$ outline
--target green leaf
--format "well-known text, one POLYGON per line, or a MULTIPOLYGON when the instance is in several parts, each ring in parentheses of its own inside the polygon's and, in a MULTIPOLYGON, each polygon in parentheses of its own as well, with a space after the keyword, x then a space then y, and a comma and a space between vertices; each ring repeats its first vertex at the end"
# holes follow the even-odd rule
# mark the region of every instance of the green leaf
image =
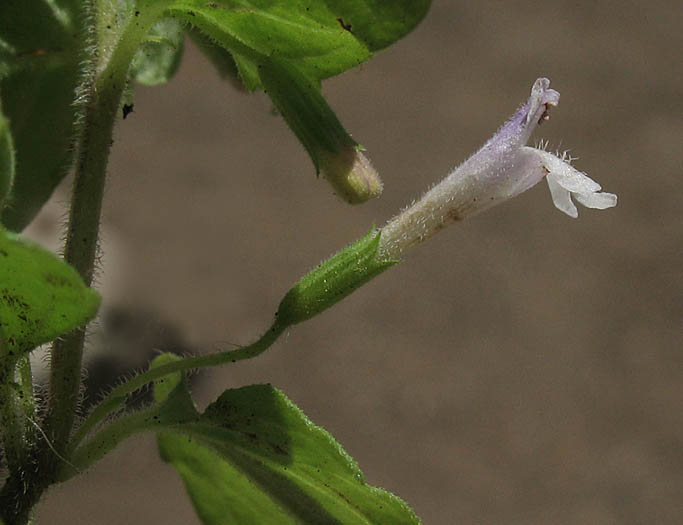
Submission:
POLYGON ((263 87, 261 81, 258 70, 258 63, 255 62, 235 52, 232 53, 238 72, 238 76, 242 81, 248 91, 255 91, 263 87))
POLYGON ((242 59, 257 63, 261 57, 276 55, 284 59, 295 60, 297 64, 308 76, 317 79, 333 76, 359 64, 370 57, 370 50, 349 32, 342 29, 334 13, 321 1, 310 1, 307 5, 289 0, 251 1, 228 1, 206 2, 202 0, 177 0, 169 7, 169 12, 198 28, 242 59))
POLYGON ((355 37, 364 42, 371 51, 376 51, 387 47, 413 30, 426 14, 431 4, 431 0, 327 0, 325 3, 335 10, 339 17, 338 22, 344 25, 355 37))
POLYGON ((9 355, 17 357, 41 344, 48 342, 83 325, 95 316, 100 300, 98 293, 87 287, 74 269, 52 253, 32 243, 0 229, 0 321, 6 342, 5 346, 9 355))
POLYGON ((253 88, 257 79, 252 68, 265 56, 274 56, 294 62, 297 68, 313 80, 320 80, 340 73, 365 61, 377 50, 387 46, 412 30, 428 10, 430 0, 297 0, 227 0, 208 2, 204 0, 177 0, 169 7, 169 12, 198 28, 233 53, 243 79, 249 88, 253 88))
POLYGON ((131 75, 138 83, 149 86, 158 85, 168 82, 178 69, 183 52, 184 31, 181 25, 178 21, 171 19, 162 19, 155 24, 144 42, 137 52, 132 62, 130 71, 131 75))
POLYGON ((72 161, 76 110, 74 103, 75 93, 80 77, 80 61, 79 49, 84 37, 82 27, 82 3, 75 0, 60 1, 52 0, 3 0, 0 4, 0 40, 2 44, 2 60, 6 63, 5 76, 0 81, 0 93, 13 137, 16 154, 16 168, 14 185, 9 202, 2 214, 0 222, 13 231, 20 231, 30 222, 66 174, 72 161))
POLYGON ((15 165, 13 141, 8 122, 4 117, 2 111, 2 107, 0 104, 0 211, 2 211, 4 203, 12 187, 14 177, 15 165))
POLYGON ((208 525, 250 523, 275 523, 280 524, 297 523, 297 520, 286 515, 278 505, 262 491, 256 488, 250 479, 241 474, 239 470, 212 450, 199 444, 192 444, 186 437, 171 433, 164 433, 159 435, 158 441, 161 455, 166 461, 172 464, 182 479, 202 523, 208 525))
MULTIPOLYGON (((221 77, 230 81, 235 88, 240 90, 244 90, 246 84, 241 81, 236 62, 231 53, 201 32, 195 28, 190 27, 186 32, 192 41, 196 44, 199 49, 209 60, 214 66, 221 77)), ((258 73, 254 72, 256 80, 253 89, 258 88, 258 73)))
MULTIPOLYGON (((78 447, 61 467, 58 477, 61 482, 87 468, 132 434, 151 430, 157 432, 159 449, 162 458, 174 466, 182 478, 202 522, 211 525, 236 523, 419 523, 418 519, 405 503, 388 492, 366 484, 357 465, 328 432, 314 424, 281 392, 268 385, 255 385, 226 391, 201 414, 197 412, 181 373, 171 373, 155 381, 154 390, 155 404, 144 410, 126 414, 101 428, 95 435, 78 447)), ((152 362, 152 369, 179 361, 178 356, 163 354, 152 362)))
POLYGON ((228 391, 208 407, 198 422, 179 425, 175 431, 159 433, 158 442, 162 458, 173 465, 181 476, 202 522, 209 525, 239 523, 419 523, 418 519, 405 503, 390 493, 366 484, 357 465, 326 430, 313 424, 283 393, 268 385, 253 385, 228 391))
MULTIPOLYGON (((156 404, 168 403, 169 399, 173 399, 174 393, 185 390, 187 393, 183 379, 183 373, 179 372, 178 373, 170 374, 154 381, 154 399, 156 404)), ((158 368, 169 363, 180 361, 183 359, 180 356, 169 353, 164 353, 154 358, 150 365, 150 369, 158 368)), ((194 417, 196 413, 193 407, 190 411, 194 417)), ((182 404, 185 405, 184 401, 182 404)))
POLYGON ((368 234, 322 263, 302 278, 285 296, 280 303, 277 314, 279 321, 287 325, 295 324, 307 320, 333 305, 373 278, 399 261, 378 261, 376 257, 380 233, 372 229, 368 234))

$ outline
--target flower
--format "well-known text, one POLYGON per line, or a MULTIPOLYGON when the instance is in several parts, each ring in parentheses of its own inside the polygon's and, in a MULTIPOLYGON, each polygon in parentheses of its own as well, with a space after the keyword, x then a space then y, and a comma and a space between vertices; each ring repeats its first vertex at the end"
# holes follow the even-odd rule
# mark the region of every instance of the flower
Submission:
POLYGON ((528 190, 543 179, 547 179, 555 206, 572 217, 579 215, 569 195, 585 206, 600 209, 616 206, 616 195, 596 192, 601 189, 598 184, 571 166, 570 160, 565 153, 561 158, 542 149, 529 147, 526 144, 537 125, 549 119, 549 108, 558 104, 560 96, 558 92, 549 88, 550 82, 547 78, 538 78, 533 84, 530 97, 481 149, 456 168, 442 181, 431 189, 419 200, 388 222, 382 230, 379 248, 379 257, 387 259, 398 259, 407 248, 424 241, 449 224, 478 213, 528 190))

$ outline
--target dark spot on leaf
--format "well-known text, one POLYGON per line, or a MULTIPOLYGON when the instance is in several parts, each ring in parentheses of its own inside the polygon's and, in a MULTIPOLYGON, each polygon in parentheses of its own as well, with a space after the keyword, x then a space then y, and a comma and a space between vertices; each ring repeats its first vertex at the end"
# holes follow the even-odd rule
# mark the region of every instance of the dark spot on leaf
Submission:
MULTIPOLYGON (((26 56, 38 56, 43 55, 49 52, 51 50, 47 49, 36 49, 34 50, 30 50, 17 53, 17 56, 21 57, 26 56)), ((56 48, 55 51, 57 51, 56 48)))
POLYGON ((352 505, 352 503, 350 499, 343 493, 340 491, 335 491, 336 493, 350 505, 352 505))
POLYGON ((62 276, 50 273, 46 273, 48 274, 44 274, 45 281, 49 284, 58 287, 71 287, 72 283, 66 278, 62 276))
POLYGON ((30 309, 30 305, 21 300, 21 298, 9 293, 9 290, 2 290, 2 298, 10 307, 15 308, 19 308, 27 310, 30 309))
POLYGON ((345 24, 342 18, 340 17, 341 18, 337 18, 337 20, 340 24, 343 29, 351 33, 352 33, 352 25, 350 24, 345 24))
POLYGON ((258 435, 254 433, 248 432, 240 432, 245 436, 253 443, 258 441, 258 435))
POLYGON ((6 258, 9 254, 5 250, 1 249, 0 250, 0 255, 6 256, 6 258))
POLYGON ((136 17, 140 15, 140 11, 135 11, 135 15, 136 17))
POLYGON ((287 455, 287 451, 281 446, 277 444, 271 444, 271 446, 276 453, 282 455, 286 456, 287 455))

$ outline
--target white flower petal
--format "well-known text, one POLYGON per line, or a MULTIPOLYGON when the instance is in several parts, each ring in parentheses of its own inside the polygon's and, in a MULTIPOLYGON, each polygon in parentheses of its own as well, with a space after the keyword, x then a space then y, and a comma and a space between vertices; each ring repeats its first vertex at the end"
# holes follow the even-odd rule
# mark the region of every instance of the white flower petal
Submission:
POLYGON ((546 179, 551 195, 554 204, 556 208, 573 218, 578 218, 578 210, 571 200, 570 192, 561 186, 556 179, 554 172, 547 175, 546 179))
POLYGON ((583 173, 577 170, 567 162, 553 154, 542 150, 538 150, 543 160, 543 163, 549 172, 555 174, 557 183, 567 190, 574 193, 593 193, 600 190, 601 186, 596 182, 583 173))
POLYGON ((598 193, 577 193, 572 196, 585 207, 602 210, 608 208, 613 207, 617 205, 617 196, 611 193, 602 192, 598 193))
POLYGON ((559 92, 549 88, 550 80, 546 78, 538 78, 532 86, 531 95, 528 101, 528 113, 526 119, 526 125, 532 123, 534 127, 542 120, 548 105, 557 106, 559 102, 560 96, 559 92))

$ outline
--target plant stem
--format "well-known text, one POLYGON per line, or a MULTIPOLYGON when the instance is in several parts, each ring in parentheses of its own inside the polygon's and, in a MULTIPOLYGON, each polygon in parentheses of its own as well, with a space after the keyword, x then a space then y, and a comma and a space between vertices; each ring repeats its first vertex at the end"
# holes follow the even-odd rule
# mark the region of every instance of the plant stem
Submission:
POLYGON ((155 380, 173 373, 234 362, 255 357, 269 348, 287 328, 288 325, 275 321, 271 328, 252 344, 235 350, 210 354, 187 358, 154 368, 136 376, 112 390, 90 414, 75 434, 71 442, 72 448, 69 455, 73 454, 73 451, 90 432, 96 426, 115 410, 123 406, 127 395, 155 380))
MULTIPOLYGON (((101 89, 93 88, 92 99, 86 109, 84 129, 81 145, 81 151, 76 170, 64 259, 74 266, 88 287, 92 281, 97 244, 101 206, 105 180, 107 162, 115 119, 125 81, 125 77, 102 84, 101 89)), ((46 421, 46 431, 57 450, 63 450, 70 435, 79 395, 84 330, 80 328, 54 343, 51 356, 50 403, 46 421)))
MULTIPOLYGON (((107 65, 90 87, 90 98, 85 110, 84 124, 80 144, 80 154, 77 162, 64 259, 74 266, 88 286, 92 283, 97 248, 99 225, 109 152, 112 143, 113 129, 119 109, 122 94, 127 82, 128 69, 136 49, 164 8, 146 9, 130 20, 107 65)), ((66 450, 74 421, 79 394, 84 336, 84 329, 79 329, 54 343, 52 353, 50 387, 50 403, 46 421, 46 432, 55 448, 60 454, 66 450)))
POLYGON ((89 468, 112 450, 124 440, 137 433, 152 429, 156 431, 162 430, 173 426, 163 421, 160 416, 163 406, 154 405, 144 410, 127 414, 107 425, 73 453, 69 459, 69 463, 62 466, 59 471, 58 478, 60 482, 65 481, 89 468))
POLYGON ((35 402, 31 364, 28 353, 20 358, 17 367, 17 372, 19 388, 20 402, 25 420, 24 425, 24 430, 25 442, 31 443, 35 442, 34 438, 35 430, 34 423, 30 422, 35 418, 35 402))
MULTIPOLYGON (((104 68, 95 75, 94 60, 89 61, 93 70, 82 86, 88 102, 83 109, 83 123, 79 139, 79 148, 64 257, 79 273, 88 286, 92 283, 95 264, 101 208, 109 153, 112 142, 113 130, 123 91, 128 81, 128 70, 134 54, 154 23, 162 14, 169 2, 160 1, 140 9, 129 19, 125 28, 104 68)), ((7 525, 24 524, 29 521, 31 510, 47 487, 55 482, 57 470, 67 448, 77 409, 81 379, 81 367, 85 330, 76 330, 53 344, 52 350, 49 405, 44 422, 44 438, 24 461, 20 472, 10 476, 0 492, 0 520, 4 519, 7 525)), ((98 20, 101 13, 93 12, 89 23, 98 20)), ((93 49, 83 48, 84 57, 91 57, 93 49)), ((85 30, 95 36, 96 29, 93 24, 85 30)), ((107 8, 96 1, 94 11, 107 8)), ((95 53, 101 53, 102 49, 96 48, 95 53)), ((84 46, 91 44, 84 39, 84 46)))
MULTIPOLYGON (((15 387, 15 360, 8 359, 0 363, 0 440, 2 444, 7 465, 11 474, 15 474, 20 470, 24 448, 23 443, 23 423, 20 417, 20 407, 18 401, 18 393, 15 387)), ((4 355, 2 335, 0 336, 0 355, 4 355)))

